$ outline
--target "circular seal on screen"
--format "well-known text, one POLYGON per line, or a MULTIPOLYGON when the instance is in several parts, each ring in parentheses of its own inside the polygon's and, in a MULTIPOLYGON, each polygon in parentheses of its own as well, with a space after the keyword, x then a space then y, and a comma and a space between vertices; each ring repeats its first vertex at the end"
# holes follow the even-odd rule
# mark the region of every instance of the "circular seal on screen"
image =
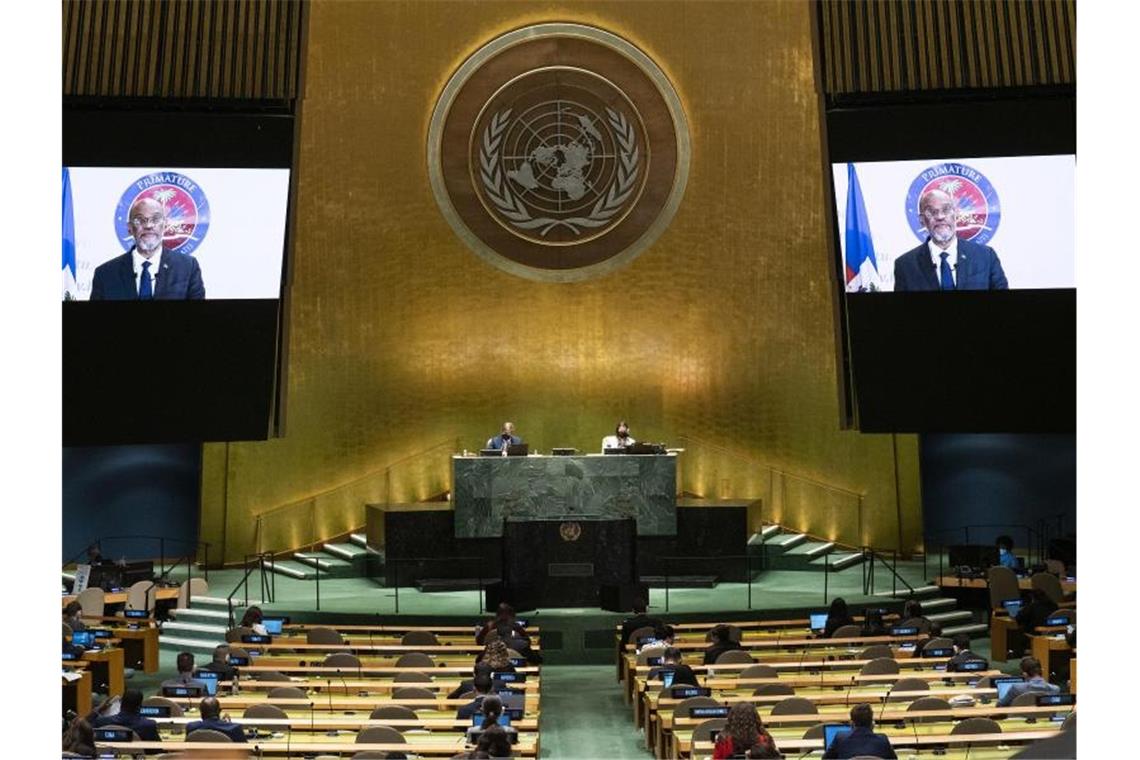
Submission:
POLYGON ((919 204, 923 195, 932 190, 939 190, 952 197, 956 210, 956 229, 958 238, 985 245, 994 236, 1000 222, 1000 205, 996 190, 985 176, 968 165, 950 162, 935 165, 923 170, 912 182, 906 198, 906 212, 909 225, 919 241, 925 241, 928 236, 919 212, 919 204))
POLYGON ((485 44, 460 66, 443 90, 433 112, 428 139, 428 169, 434 196, 457 236, 486 261, 513 274, 541 281, 575 281, 606 273, 631 261, 665 230, 679 205, 687 179, 690 148, 687 122, 678 95, 659 67, 631 43, 606 31, 583 25, 558 23, 531 26, 508 33, 485 44))
POLYGON ((572 521, 560 523, 559 530, 560 536, 564 542, 572 542, 576 541, 580 538, 582 530, 580 523, 572 521))
POLYGON ((149 198, 159 203, 165 211, 165 224, 162 234, 163 250, 174 253, 191 254, 201 243, 208 231, 210 217, 208 200, 200 186, 187 176, 174 172, 163 171, 144 175, 130 185, 123 193, 116 208, 114 220, 116 235, 127 251, 135 244, 129 223, 130 210, 138 200, 149 198))

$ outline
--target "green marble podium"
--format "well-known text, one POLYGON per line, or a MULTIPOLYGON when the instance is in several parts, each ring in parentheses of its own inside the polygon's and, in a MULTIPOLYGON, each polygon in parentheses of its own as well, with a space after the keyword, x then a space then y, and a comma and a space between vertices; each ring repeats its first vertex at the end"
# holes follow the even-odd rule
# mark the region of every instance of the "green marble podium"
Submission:
POLYGON ((660 455, 616 455, 489 457, 454 456, 452 462, 452 500, 455 512, 455 534, 457 538, 502 537, 503 520, 579 520, 635 518, 638 536, 676 536, 676 454, 660 455))

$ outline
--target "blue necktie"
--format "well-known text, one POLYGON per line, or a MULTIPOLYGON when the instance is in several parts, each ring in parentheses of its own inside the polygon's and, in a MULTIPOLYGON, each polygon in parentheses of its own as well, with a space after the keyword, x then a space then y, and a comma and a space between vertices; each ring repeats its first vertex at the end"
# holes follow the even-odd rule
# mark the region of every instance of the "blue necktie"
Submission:
POLYGON ((150 262, 145 260, 142 264, 142 271, 140 276, 139 295, 139 300, 149 300, 153 299, 153 293, 151 279, 149 273, 150 262))
POLYGON ((941 259, 940 271, 941 281, 941 290, 955 290, 955 285, 951 268, 948 262, 948 253, 943 251, 940 255, 941 259))

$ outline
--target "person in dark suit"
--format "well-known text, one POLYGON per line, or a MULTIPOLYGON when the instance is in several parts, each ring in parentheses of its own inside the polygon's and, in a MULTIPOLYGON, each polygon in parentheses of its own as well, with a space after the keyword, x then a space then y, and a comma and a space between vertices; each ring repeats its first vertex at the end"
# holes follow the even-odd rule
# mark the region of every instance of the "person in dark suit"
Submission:
POLYGON ((651 669, 648 675, 648 681, 663 680, 665 672, 670 672, 674 673, 672 685, 687 684, 694 686, 699 686, 695 673, 689 666, 683 663, 683 656, 681 650, 676 647, 667 647, 663 653, 661 665, 651 669))
POLYGON ((894 268, 894 288, 895 292, 908 291, 961 290, 1006 290, 1009 286, 997 254, 991 247, 958 239, 956 225, 957 207, 953 197, 940 190, 930 190, 920 200, 920 220, 930 236, 925 242, 896 258, 894 268))
POLYGON ((114 715, 101 716, 95 720, 94 727, 119 726, 133 730, 142 741, 160 741, 156 721, 139 715, 143 699, 141 691, 134 689, 128 689, 123 694, 120 701, 119 712, 114 715))
POLYGON ((1044 625, 1046 620, 1057 610, 1058 606, 1046 593, 1038 588, 1029 591, 1029 603, 1022 606, 1016 617, 1016 621, 1021 630, 1027 633, 1035 633, 1037 628, 1044 625))
POLYGON ((491 682, 491 676, 495 669, 489 664, 485 662, 479 662, 474 665, 473 672, 473 678, 464 680, 452 692, 448 694, 448 699, 458 699, 475 690, 474 681, 482 677, 491 682))
POLYGON ((456 716, 458 720, 468 720, 473 716, 481 712, 483 700, 491 693, 493 684, 489 673, 478 673, 473 681, 473 685, 476 695, 470 703, 459 708, 456 716))
POLYGON ((198 300, 206 298, 199 262, 189 255, 168 252, 163 249, 163 237, 166 227, 166 214, 161 204, 149 197, 135 201, 130 210, 128 224, 135 243, 131 250, 98 266, 94 273, 90 300, 198 300))
POLYGON ((897 757, 886 735, 873 733, 873 710, 869 704, 862 703, 853 707, 850 712, 852 732, 838 736, 823 756, 826 759, 837 759, 842 760, 862 756, 890 759, 897 757))
POLYGON ((889 635, 889 630, 885 624, 883 618, 884 610, 876 608, 866 609, 864 615, 864 619, 860 634, 864 637, 889 635))
POLYGON ((229 664, 228 658, 229 658, 230 649, 228 645, 219 645, 214 648, 212 661, 203 668, 203 670, 218 673, 218 681, 232 681, 235 673, 235 668, 229 664))
POLYGON ((648 601, 644 596, 639 596, 633 600, 633 608, 634 616, 623 621, 621 632, 621 644, 623 648, 630 640, 633 631, 643 627, 652 627, 656 629, 662 626, 662 620, 647 615, 648 601))
POLYGON ((501 433, 488 439, 484 448, 491 449, 500 450, 510 445, 519 445, 523 443, 523 439, 515 434, 515 427, 512 422, 503 422, 501 433))
POLYGON ((214 697, 207 697, 201 700, 199 710, 201 720, 191 722, 186 725, 187 736, 197 729, 209 729, 218 731, 228 736, 234 743, 246 743, 246 738, 241 725, 233 723, 226 717, 221 716, 220 702, 214 697))
POLYGON ((947 671, 954 671, 963 663, 970 661, 975 661, 980 660, 988 663, 985 657, 972 652, 969 647, 971 642, 969 635, 964 633, 957 633, 953 639, 953 647, 955 654, 947 661, 947 671))
POLYGON ((742 649, 741 645, 736 641, 732 640, 729 629, 727 625, 719 625, 710 630, 708 635, 711 642, 709 647, 705 651, 703 662, 706 665, 715 663, 718 657, 725 652, 729 651, 742 649))

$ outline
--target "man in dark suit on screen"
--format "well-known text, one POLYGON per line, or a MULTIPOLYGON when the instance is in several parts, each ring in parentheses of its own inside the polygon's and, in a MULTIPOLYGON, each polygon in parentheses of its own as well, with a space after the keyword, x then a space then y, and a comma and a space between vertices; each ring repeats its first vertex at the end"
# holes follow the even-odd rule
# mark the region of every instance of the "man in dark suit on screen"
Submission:
POLYGON ((135 201, 129 212, 128 223, 135 244, 130 251, 102 264, 95 269, 90 300, 198 300, 206 298, 199 262, 192 256, 164 251, 162 243, 166 224, 166 215, 162 205, 149 197, 135 201))
POLYGON ((927 241, 897 258, 894 267, 894 291, 969 290, 1006 290, 1009 286, 996 252, 990 247, 958 239, 956 229, 957 206, 951 196, 939 190, 930 190, 920 200, 920 218, 929 235, 927 241))

